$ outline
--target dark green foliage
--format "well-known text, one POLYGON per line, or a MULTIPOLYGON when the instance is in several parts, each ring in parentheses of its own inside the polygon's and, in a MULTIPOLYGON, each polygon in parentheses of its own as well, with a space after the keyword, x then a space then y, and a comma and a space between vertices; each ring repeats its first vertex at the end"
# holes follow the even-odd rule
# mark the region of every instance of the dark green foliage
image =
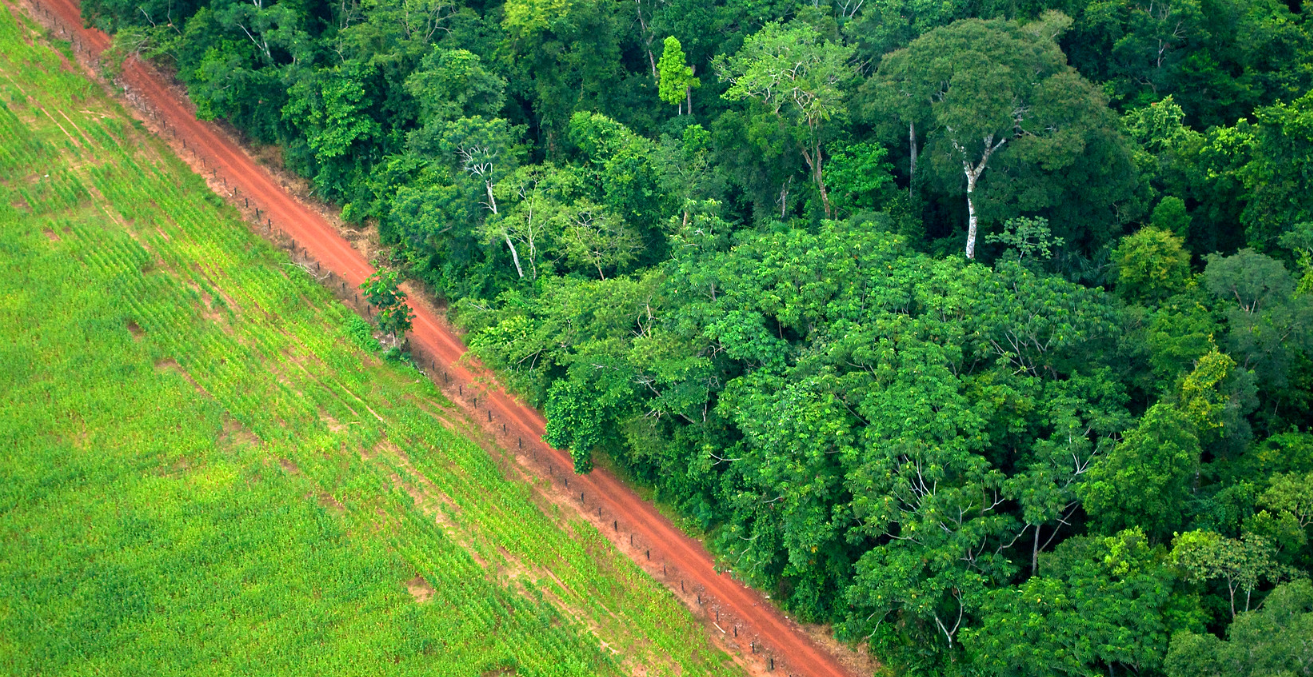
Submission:
POLYGON ((1222 674, 1256 614, 1230 611, 1231 585, 1198 562, 1261 552, 1270 574, 1246 578, 1253 609, 1282 581, 1313 566, 1306 482, 1313 467, 1313 202, 1309 201, 1313 47, 1303 14, 1273 0, 922 2, 512 0, 499 4, 385 0, 367 5, 244 4, 223 0, 169 7, 102 1, 83 4, 92 21, 120 32, 119 47, 173 63, 204 117, 225 118, 259 141, 281 143, 285 160, 356 223, 376 224, 405 270, 449 299, 474 351, 548 415, 547 441, 570 450, 581 473, 603 454, 704 530, 724 563, 806 619, 831 623, 845 640, 866 640, 886 667, 925 674, 1188 674, 1222 674), (1167 549, 1179 533, 1209 557, 1171 560, 1167 549), (979 246, 962 256, 973 222, 979 246))

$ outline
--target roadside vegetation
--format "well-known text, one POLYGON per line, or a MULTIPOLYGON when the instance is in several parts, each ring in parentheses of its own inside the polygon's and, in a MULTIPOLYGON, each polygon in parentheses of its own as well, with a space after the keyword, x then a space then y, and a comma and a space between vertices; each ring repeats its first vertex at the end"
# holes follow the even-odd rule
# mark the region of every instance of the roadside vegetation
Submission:
POLYGON ((333 299, 311 274, 260 239, 198 177, 139 127, 9 5, 0 10, 0 543, 0 675, 380 674, 537 675, 740 674, 678 601, 615 550, 594 528, 545 502, 476 442, 480 434, 419 372, 382 358, 376 330, 333 299))

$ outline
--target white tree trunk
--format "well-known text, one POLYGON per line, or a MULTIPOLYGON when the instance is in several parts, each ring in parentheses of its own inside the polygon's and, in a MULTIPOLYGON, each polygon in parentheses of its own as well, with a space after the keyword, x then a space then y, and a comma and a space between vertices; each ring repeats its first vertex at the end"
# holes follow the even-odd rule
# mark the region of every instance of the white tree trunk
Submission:
POLYGON ((512 241, 509 235, 509 233, 504 231, 505 241, 511 253, 515 267, 520 278, 523 278, 524 276, 519 259, 517 250, 512 241))
POLYGON ((968 183, 967 188, 967 202, 969 215, 967 240, 965 250, 966 258, 970 260, 974 258, 974 252, 978 226, 978 219, 974 205, 973 195, 978 174, 968 171, 967 176, 968 183))
MULTIPOLYGON (((511 253, 515 267, 520 278, 524 277, 523 271, 518 256, 518 252, 511 239, 508 231, 503 230, 505 241, 511 253)), ((495 198, 492 182, 485 180, 485 187, 488 198, 488 206, 491 212, 495 215, 499 212, 495 198)))
POLYGON ((909 145, 910 157, 909 180, 909 197, 914 197, 914 185, 918 153, 917 140, 914 122, 909 122, 909 145))
MULTIPOLYGON (((1007 142, 1006 136, 995 143, 992 132, 983 139, 983 150, 979 162, 973 165, 971 161, 966 157, 966 149, 955 140, 951 141, 963 158, 963 167, 967 182, 967 200, 969 216, 968 223, 968 233, 965 253, 968 260, 973 260, 978 227, 978 221, 973 196, 978 180, 983 173, 992 154, 1007 142)), ((949 128, 950 135, 953 130, 949 128)))

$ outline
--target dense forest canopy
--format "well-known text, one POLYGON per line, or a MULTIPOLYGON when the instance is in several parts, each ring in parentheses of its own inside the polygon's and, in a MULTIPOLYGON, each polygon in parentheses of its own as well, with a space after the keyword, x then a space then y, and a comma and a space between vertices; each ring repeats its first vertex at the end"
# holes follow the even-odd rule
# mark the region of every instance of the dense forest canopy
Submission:
POLYGON ((285 162, 354 222, 376 224, 407 273, 448 298, 475 351, 548 414, 548 441, 571 451, 581 473, 603 455, 701 527, 726 567, 775 593, 802 619, 831 623, 842 640, 865 641, 890 670, 921 674, 1308 675, 1313 668, 1313 546, 1313 93, 1313 31, 1298 0, 941 0, 504 0, 85 0, 86 20, 116 33, 116 46, 173 67, 204 117, 225 119, 255 141, 280 145, 285 162))

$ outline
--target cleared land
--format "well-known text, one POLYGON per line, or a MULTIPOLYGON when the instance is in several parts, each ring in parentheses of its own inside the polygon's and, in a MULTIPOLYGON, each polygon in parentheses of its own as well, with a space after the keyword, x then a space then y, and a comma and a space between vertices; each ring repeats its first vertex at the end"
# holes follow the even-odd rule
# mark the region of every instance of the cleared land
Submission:
POLYGON ((189 170, 135 125, 9 7, 0 12, 0 543, 0 672, 7 674, 627 674, 737 674, 679 602, 615 550, 594 528, 540 501, 472 440, 462 414, 415 371, 376 359, 367 326, 337 302, 303 269, 253 235, 189 170))

